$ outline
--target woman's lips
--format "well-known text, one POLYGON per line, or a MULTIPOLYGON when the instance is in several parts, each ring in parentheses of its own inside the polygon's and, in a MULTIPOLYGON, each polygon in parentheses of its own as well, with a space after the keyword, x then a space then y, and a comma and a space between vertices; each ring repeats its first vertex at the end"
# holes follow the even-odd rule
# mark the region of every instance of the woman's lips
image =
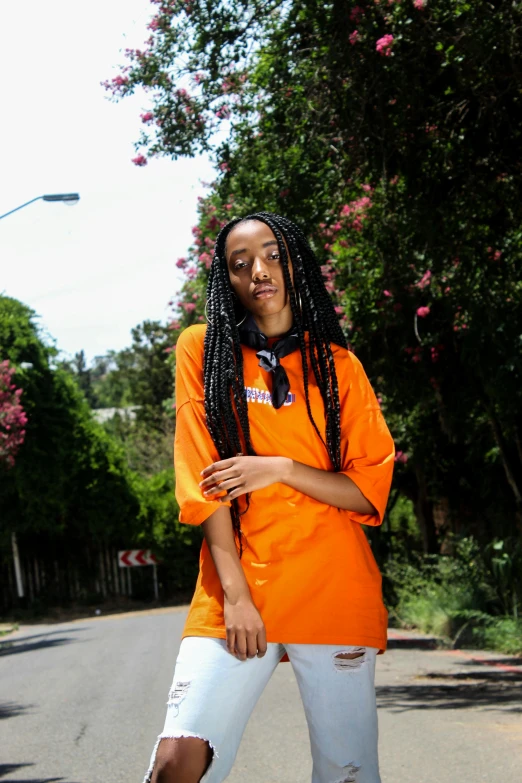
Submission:
POLYGON ((273 297, 277 292, 277 288, 273 286, 261 286, 254 291, 253 296, 256 299, 265 299, 273 297))

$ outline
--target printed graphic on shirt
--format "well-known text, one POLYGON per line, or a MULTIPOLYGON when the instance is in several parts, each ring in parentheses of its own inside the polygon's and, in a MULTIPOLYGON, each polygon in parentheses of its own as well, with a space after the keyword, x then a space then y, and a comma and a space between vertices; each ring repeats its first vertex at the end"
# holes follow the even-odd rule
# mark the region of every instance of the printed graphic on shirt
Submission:
MULTIPOLYGON (((261 390, 254 387, 250 387, 246 386, 245 389, 246 392, 247 402, 254 402, 272 405, 272 395, 266 390, 261 390)), ((296 401, 296 394, 289 392, 283 405, 288 406, 296 401)))

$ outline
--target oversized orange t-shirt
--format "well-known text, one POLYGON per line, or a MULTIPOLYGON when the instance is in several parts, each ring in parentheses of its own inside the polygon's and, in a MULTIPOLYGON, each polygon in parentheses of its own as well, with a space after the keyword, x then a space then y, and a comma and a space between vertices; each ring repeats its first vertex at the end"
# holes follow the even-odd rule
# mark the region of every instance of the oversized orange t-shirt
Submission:
MULTIPOLYGON (((245 540, 242 564, 253 600, 264 620, 268 642, 371 646, 386 649, 387 613, 382 602, 381 577, 361 524, 376 525, 381 524, 390 487, 394 461, 394 445, 373 391, 362 366, 353 353, 332 343, 340 395, 342 441, 341 446, 342 472, 350 477, 379 512, 373 516, 335 508, 279 482, 250 494, 250 508, 241 519, 245 540)), ((198 526, 221 505, 215 500, 205 499, 199 486, 201 470, 220 458, 206 426, 203 383, 204 324, 187 328, 177 341, 176 392, 177 416, 174 453, 177 497, 181 522, 198 526)), ((276 410, 271 403, 269 374, 259 366, 255 350, 242 345, 251 440, 256 453, 261 456, 285 456, 321 470, 334 470, 326 449, 314 429, 306 409, 301 355, 299 349, 281 359, 290 383, 290 392, 284 405, 276 410)), ((200 557, 200 570, 183 635, 226 638, 223 611, 223 592, 209 549, 203 541, 200 557)), ((324 432, 324 406, 311 366, 309 370, 309 392, 311 408, 320 432, 324 432)))

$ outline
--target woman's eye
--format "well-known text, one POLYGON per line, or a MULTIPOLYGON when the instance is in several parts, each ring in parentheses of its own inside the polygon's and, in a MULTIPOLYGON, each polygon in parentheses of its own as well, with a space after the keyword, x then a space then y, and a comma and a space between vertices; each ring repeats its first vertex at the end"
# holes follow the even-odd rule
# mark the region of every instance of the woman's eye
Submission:
POLYGON ((280 258, 280 254, 276 252, 274 252, 269 256, 270 260, 279 260, 280 258))
POLYGON ((234 269, 240 269, 246 266, 246 262, 239 260, 234 264, 234 269))

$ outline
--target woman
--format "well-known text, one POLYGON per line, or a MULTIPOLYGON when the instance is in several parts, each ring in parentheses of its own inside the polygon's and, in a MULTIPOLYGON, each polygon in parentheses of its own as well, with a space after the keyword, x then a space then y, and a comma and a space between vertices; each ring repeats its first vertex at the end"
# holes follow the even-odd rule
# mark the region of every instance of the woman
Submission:
POLYGON ((278 663, 284 658, 292 663, 307 716, 313 761, 312 783, 379 783, 374 672, 376 654, 386 647, 387 614, 382 602, 380 575, 361 525, 381 524, 390 486, 395 447, 361 363, 349 352, 316 258, 301 231, 290 220, 266 212, 230 221, 217 238, 207 291, 207 324, 186 328, 177 342, 175 468, 181 522, 203 526, 200 572, 184 631, 169 698, 165 726, 155 746, 146 780, 155 783, 219 783, 227 778, 250 713, 278 663))

